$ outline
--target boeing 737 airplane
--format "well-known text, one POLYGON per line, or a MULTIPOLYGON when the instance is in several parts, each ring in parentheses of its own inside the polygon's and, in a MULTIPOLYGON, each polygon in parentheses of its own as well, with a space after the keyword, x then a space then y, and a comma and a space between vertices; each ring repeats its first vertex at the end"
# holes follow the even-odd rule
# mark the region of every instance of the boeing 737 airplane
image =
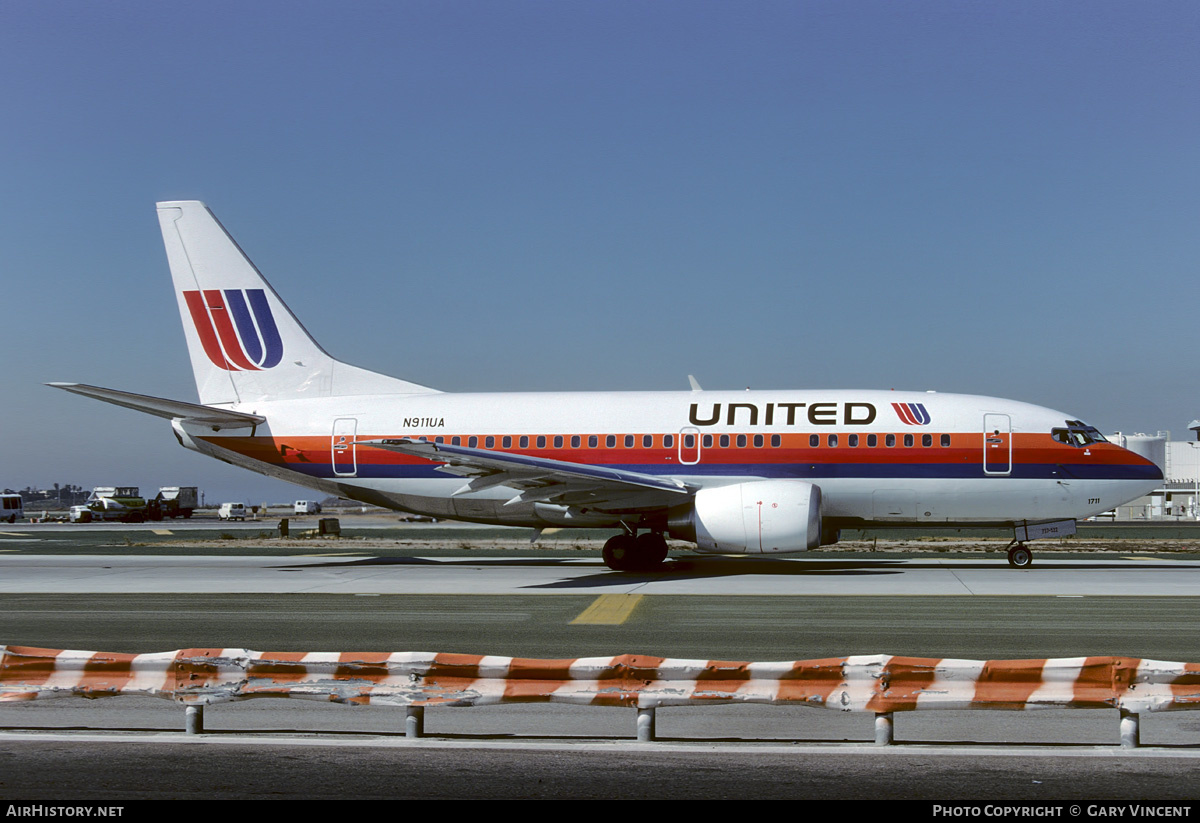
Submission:
POLYGON ((614 571, 651 570, 667 555, 666 536, 692 542, 699 551, 748 555, 799 552, 836 542, 840 529, 885 526, 1001 526, 1015 530, 1008 562, 1025 567, 1033 558, 1025 542, 1036 537, 1073 533, 1076 520, 1100 513, 1152 491, 1163 478, 1154 463, 1106 441, 1097 429, 1068 414, 1020 402, 979 396, 891 391, 700 391, 605 393, 447 393, 341 363, 320 348, 203 202, 159 202, 158 215, 201 403, 197 404, 66 382, 54 386, 170 420, 177 440, 185 447, 261 473, 337 496, 436 518, 538 528, 588 527, 620 530, 604 545, 603 559, 614 571))

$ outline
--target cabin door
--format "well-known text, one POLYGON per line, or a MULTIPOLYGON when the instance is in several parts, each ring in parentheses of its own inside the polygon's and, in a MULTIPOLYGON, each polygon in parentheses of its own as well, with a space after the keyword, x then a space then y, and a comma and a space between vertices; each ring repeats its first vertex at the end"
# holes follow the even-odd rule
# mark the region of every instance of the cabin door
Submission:
POLYGON ((356 462, 356 449, 355 442, 357 422, 356 418, 336 418, 333 424, 331 451, 331 459, 334 476, 347 477, 356 476, 357 469, 356 462))
POLYGON ((986 413, 983 420, 983 453, 982 457, 984 474, 991 476, 1010 476, 1012 469, 1012 435, 1011 418, 1008 414, 986 413))

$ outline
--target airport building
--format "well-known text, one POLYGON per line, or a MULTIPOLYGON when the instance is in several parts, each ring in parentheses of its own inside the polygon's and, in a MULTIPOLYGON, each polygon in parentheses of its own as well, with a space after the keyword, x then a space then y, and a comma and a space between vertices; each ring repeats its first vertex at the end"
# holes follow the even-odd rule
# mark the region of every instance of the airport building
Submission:
POLYGON ((1094 519, 1178 521, 1200 520, 1200 420, 1195 420, 1188 426, 1195 436, 1190 440, 1170 440, 1170 432, 1159 432, 1154 435, 1115 433, 1107 437, 1111 442, 1125 447, 1153 461, 1163 470, 1164 480, 1161 486, 1149 495, 1094 519))

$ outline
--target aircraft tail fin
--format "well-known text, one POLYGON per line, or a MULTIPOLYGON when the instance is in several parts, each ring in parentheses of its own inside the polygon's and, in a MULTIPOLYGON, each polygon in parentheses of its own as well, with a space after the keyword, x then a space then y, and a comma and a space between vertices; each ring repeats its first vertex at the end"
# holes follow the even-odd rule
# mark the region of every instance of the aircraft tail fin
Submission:
POLYGON ((332 358, 315 341, 204 203, 197 201, 158 202, 158 215, 201 404, 214 404, 344 395, 432 393, 436 390, 345 364, 332 358))

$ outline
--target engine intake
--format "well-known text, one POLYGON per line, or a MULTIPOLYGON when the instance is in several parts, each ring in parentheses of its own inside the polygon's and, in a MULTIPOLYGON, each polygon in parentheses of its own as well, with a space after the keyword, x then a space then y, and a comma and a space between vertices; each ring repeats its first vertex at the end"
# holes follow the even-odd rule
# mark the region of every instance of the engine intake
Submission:
POLYGON ((668 524, 668 532, 673 537, 694 542, 701 551, 749 554, 795 552, 818 548, 821 544, 821 492, 819 486, 799 480, 761 480, 699 490, 691 504, 673 513, 668 524))

